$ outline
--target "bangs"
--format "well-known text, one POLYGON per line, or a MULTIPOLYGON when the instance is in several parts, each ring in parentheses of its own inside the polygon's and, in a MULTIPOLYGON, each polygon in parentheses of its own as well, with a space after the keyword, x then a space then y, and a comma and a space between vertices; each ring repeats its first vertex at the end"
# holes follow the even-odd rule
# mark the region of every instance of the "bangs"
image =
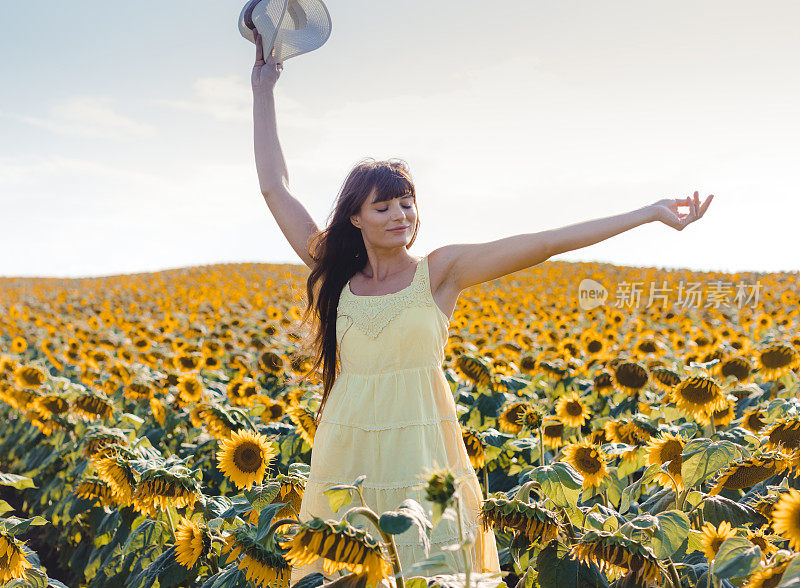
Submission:
POLYGON ((407 177, 401 173, 395 171, 392 173, 382 173, 377 177, 374 185, 375 197, 372 203, 382 202, 397 198, 408 196, 415 197, 414 187, 407 177))

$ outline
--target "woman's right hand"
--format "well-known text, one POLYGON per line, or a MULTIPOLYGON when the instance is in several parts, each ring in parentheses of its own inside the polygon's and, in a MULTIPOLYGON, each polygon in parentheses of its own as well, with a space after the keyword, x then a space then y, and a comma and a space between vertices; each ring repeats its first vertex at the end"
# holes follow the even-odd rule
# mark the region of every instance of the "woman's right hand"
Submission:
POLYGON ((265 62, 263 54, 262 39, 258 31, 254 28, 253 32, 255 37, 256 53, 256 59, 253 67, 251 79, 252 87, 254 92, 271 91, 278 79, 283 68, 283 64, 275 61, 272 50, 265 62))

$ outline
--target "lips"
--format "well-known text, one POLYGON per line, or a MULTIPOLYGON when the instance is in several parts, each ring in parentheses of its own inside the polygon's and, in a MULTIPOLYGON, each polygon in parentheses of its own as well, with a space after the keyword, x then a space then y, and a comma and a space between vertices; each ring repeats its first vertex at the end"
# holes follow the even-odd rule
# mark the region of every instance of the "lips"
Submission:
POLYGON ((395 231, 405 230, 409 228, 410 227, 406 226, 404 227, 399 227, 392 229, 389 230, 397 232, 395 231))

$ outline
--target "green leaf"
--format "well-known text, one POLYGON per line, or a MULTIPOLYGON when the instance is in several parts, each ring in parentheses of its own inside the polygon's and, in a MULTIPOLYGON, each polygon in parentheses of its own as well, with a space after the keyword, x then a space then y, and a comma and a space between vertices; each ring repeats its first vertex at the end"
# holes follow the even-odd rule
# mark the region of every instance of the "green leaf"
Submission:
POLYGON ((13 487, 19 490, 26 488, 34 488, 36 487, 32 479, 28 477, 19 475, 4 473, 0 473, 0 485, 9 486, 13 487))
POLYGON ((703 438, 690 441, 684 448, 681 474, 685 488, 692 487, 702 482, 709 477, 726 468, 733 460, 743 457, 746 453, 743 448, 730 441, 713 441, 703 438))
POLYGON ((539 570, 537 580, 540 588, 561 588, 608 587, 608 583, 604 575, 600 573, 595 565, 588 566, 570 558, 568 548, 556 540, 549 543, 539 554, 536 561, 536 569, 539 570))
POLYGON ((722 543, 712 563, 712 573, 721 578, 727 579, 747 576, 757 569, 761 558, 761 549, 743 537, 731 537, 722 543))
POLYGON ((413 524, 413 520, 408 516, 402 513, 395 511, 387 511, 380 516, 379 523, 381 530, 390 535, 397 535, 402 533, 409 529, 413 524))
POLYGON ((721 496, 706 496, 701 508, 705 520, 717 526, 724 521, 728 521, 733 528, 744 526, 755 522, 764 521, 763 517, 751 507, 747 505, 739 503, 721 496))
POLYGON ((680 547, 687 538, 690 525, 689 517, 684 512, 677 510, 670 510, 656 514, 660 529, 655 533, 651 545, 657 558, 664 559, 672 556, 680 547))
POLYGON ((31 526, 38 526, 47 524, 47 520, 41 516, 37 516, 26 519, 20 519, 14 516, 0 520, 0 528, 12 535, 24 533, 31 526))
POLYGON ((619 511, 622 514, 626 513, 629 509, 632 502, 636 501, 640 497, 643 490, 660 471, 660 466, 656 463, 647 468, 639 479, 625 488, 622 493, 619 511))
POLYGON ((788 566, 781 577, 781 581, 777 588, 800 588, 800 557, 795 557, 788 566))
POLYGON ((7 502, 3 500, 0 500, 0 515, 1 515, 14 510, 14 508, 7 502))
MULTIPOLYGON (((543 494, 559 507, 570 508, 575 508, 581 491, 583 480, 581 475, 570 465, 564 462, 555 462, 548 465, 537 467, 527 472, 528 479, 537 481, 541 486, 543 494)), ((520 479, 520 483, 524 484, 526 480, 520 479)))
POLYGON ((341 507, 351 503, 352 502, 351 487, 349 486, 343 488, 337 487, 333 487, 323 491, 324 494, 328 494, 329 503, 331 508, 334 513, 338 511, 341 507))

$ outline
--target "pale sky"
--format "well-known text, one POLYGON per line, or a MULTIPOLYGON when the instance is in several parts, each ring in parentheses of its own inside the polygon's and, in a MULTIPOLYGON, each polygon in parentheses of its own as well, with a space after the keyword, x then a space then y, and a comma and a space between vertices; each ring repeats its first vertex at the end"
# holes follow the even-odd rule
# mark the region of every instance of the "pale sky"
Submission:
MULTIPOLYGON (((553 259, 725 271, 799 271, 800 192, 799 37, 800 5, 794 0, 676 0, 520 0, 501 2, 465 0, 328 0, 333 26, 329 41, 318 50, 287 60, 276 90, 279 134, 289 170, 291 188, 322 227, 348 170, 363 157, 406 159, 416 184, 421 227, 411 253, 420 256, 445 244, 483 242, 627 212, 663 198, 716 195, 705 217, 681 232, 655 222, 553 259)), ((256 48, 238 34, 237 21, 244 0, 2 1, 0 27, 0 276, 100 276, 224 262, 302 263, 282 235, 260 194, 254 159, 250 75, 256 48)))

